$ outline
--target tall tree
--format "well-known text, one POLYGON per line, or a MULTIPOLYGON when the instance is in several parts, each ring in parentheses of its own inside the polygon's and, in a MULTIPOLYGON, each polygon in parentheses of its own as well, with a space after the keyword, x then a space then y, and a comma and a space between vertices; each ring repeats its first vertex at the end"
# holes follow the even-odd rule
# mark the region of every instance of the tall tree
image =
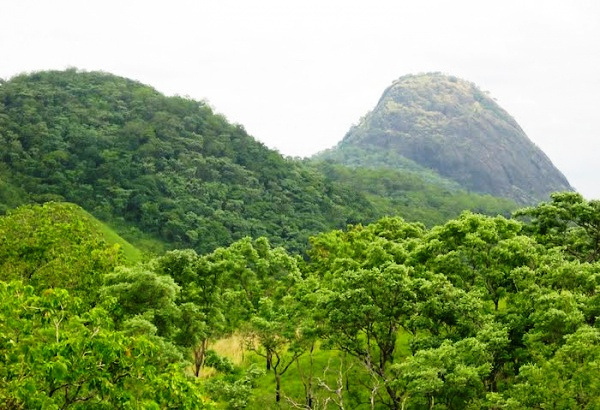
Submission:
POLYGON ((179 294, 177 300, 181 314, 179 321, 179 329, 174 341, 179 345, 192 350, 194 361, 194 374, 199 377, 205 361, 209 340, 221 335, 225 325, 224 308, 222 298, 223 288, 223 272, 216 268, 212 262, 206 257, 199 257, 194 250, 174 250, 155 260, 156 272, 172 277, 182 290, 179 294))

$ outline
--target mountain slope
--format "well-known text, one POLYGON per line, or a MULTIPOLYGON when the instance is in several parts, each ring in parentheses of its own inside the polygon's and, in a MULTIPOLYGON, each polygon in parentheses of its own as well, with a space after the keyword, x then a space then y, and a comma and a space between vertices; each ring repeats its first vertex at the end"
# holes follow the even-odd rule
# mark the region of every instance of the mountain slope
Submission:
MULTIPOLYGON (((178 97, 165 97, 149 86, 105 73, 68 70, 43 72, 18 76, 0 84, 0 205, 0 211, 27 202, 66 201, 76 203, 99 219, 106 222, 129 241, 142 248, 188 247, 204 253, 247 236, 267 236, 274 245, 285 245, 291 251, 302 251, 310 235, 356 223, 368 223, 385 214, 395 214, 409 205, 436 217, 422 222, 438 223, 440 219, 434 205, 403 200, 404 208, 395 208, 394 202, 379 201, 376 194, 358 191, 355 185, 323 173, 318 167, 285 158, 253 139, 241 126, 228 123, 224 116, 216 115, 205 103, 178 97)), ((453 211, 449 217, 458 215, 462 203, 448 197, 443 199, 453 211)), ((484 209, 495 212, 498 207, 492 206, 484 209)))
POLYGON ((360 167, 354 168, 329 162, 320 162, 311 160, 312 164, 329 179, 342 185, 351 187, 354 191, 364 193, 372 205, 377 215, 385 215, 389 216, 400 215, 407 221, 416 222, 421 222, 430 227, 438 224, 442 224, 467 210, 488 215, 508 215, 518 207, 514 201, 507 199, 467 192, 452 181, 445 181, 440 177, 430 171, 419 173, 383 167, 372 168, 360 167))
POLYGON ((357 126, 353 127, 336 147, 317 156, 317 158, 337 161, 346 164, 366 166, 384 166, 422 172, 422 168, 434 171, 442 177, 456 182, 468 190, 510 198, 522 203, 532 203, 549 198, 549 194, 556 191, 572 190, 567 180, 552 164, 546 155, 530 141, 513 118, 488 96, 471 83, 446 75, 434 73, 404 76, 397 80, 386 90, 375 108, 363 118, 357 126))
POLYGON ((68 70, 63 72, 50 71, 18 76, 0 85, 0 143, 4 147, 0 153, 0 179, 5 181, 5 190, 27 194, 23 201, 43 202, 50 200, 75 202, 100 219, 116 227, 128 239, 136 239, 146 232, 175 247, 192 247, 203 253, 245 236, 267 235, 278 244, 285 242, 293 249, 298 249, 310 234, 355 222, 355 214, 369 215, 369 205, 365 198, 352 192, 342 192, 311 169, 289 161, 253 139, 239 126, 229 124, 224 117, 217 115, 204 103, 177 97, 165 97, 149 86, 105 73, 68 70))

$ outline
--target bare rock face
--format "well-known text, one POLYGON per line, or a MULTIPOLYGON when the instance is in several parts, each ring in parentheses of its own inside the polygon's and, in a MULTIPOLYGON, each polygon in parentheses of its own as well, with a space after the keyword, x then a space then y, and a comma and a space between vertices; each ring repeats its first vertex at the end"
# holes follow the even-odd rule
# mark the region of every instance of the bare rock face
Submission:
POLYGON ((531 142, 515 120, 492 99, 472 83, 450 76, 435 73, 404 76, 394 82, 383 94, 376 107, 362 119, 358 125, 353 127, 336 147, 319 155, 320 159, 327 159, 364 166, 406 167, 407 163, 434 171, 444 178, 452 180, 469 190, 513 199, 520 203, 527 204, 548 199, 550 193, 557 191, 573 190, 568 181, 541 150, 531 142))

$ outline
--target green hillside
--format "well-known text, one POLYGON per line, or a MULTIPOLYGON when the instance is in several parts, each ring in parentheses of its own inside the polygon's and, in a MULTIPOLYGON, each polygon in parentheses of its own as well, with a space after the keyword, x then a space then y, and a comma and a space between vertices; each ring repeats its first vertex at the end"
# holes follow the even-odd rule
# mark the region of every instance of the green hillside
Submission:
POLYGON ((91 230, 101 236, 104 241, 112 245, 118 245, 125 262, 130 263, 136 263, 141 261, 144 255, 142 251, 122 237, 109 226, 105 223, 97 219, 83 209, 76 205, 73 209, 73 217, 88 223, 91 230))
POLYGON ((314 235, 304 259, 271 245, 266 238, 245 238, 201 256, 192 250, 174 250, 132 266, 121 266, 117 248, 105 242, 74 204, 52 203, 21 207, 0 218, 0 408, 42 408, 313 409, 462 409, 599 408, 600 390, 596 375, 600 358, 600 261, 600 201, 586 201, 581 195, 570 192, 552 195, 552 201, 516 212, 519 219, 468 213, 428 229, 422 224, 387 217, 365 226, 360 224, 314 235))
MULTIPOLYGON (((0 84, 0 143, 4 147, 0 154, 0 211, 26 202, 66 201, 76 203, 101 220, 106 222, 128 240, 144 249, 157 250, 166 247, 186 247, 206 252, 247 236, 267 236, 273 243, 297 252, 304 250, 309 235, 359 222, 370 222, 383 215, 403 213, 408 207, 394 207, 394 201, 379 197, 383 192, 363 192, 347 178, 327 177, 318 168, 286 158, 262 145, 246 133, 242 126, 230 124, 223 116, 214 113, 206 103, 179 97, 165 97, 149 86, 101 72, 80 72, 73 69, 21 75, 0 84)), ((438 196, 444 204, 412 201, 409 205, 421 208, 418 217, 432 224, 440 221, 438 207, 454 209, 443 216, 455 216, 463 209, 464 202, 453 202, 455 198, 438 196)), ((505 205, 476 207, 485 212, 495 213, 505 205)))
POLYGON ((17 208, 0 217, 0 280, 23 280, 41 289, 49 287, 65 288, 86 299, 93 297, 93 290, 101 284, 103 274, 110 272, 117 264, 138 262, 141 258, 141 253, 101 223, 74 204, 49 202, 42 205, 28 205, 17 208))
POLYGON ((511 210, 516 209, 516 204, 512 200, 468 192, 461 188, 454 182, 446 180, 427 170, 419 172, 395 169, 387 167, 353 167, 336 164, 331 162, 310 160, 310 163, 314 166, 330 180, 336 183, 351 187, 354 191, 364 193, 371 204, 377 215, 401 215, 404 219, 414 222, 422 222, 429 226, 440 224, 455 217, 465 210, 491 215, 509 215, 511 210))
POLYGON ((359 194, 346 191, 329 183, 319 174, 268 149, 249 136, 241 126, 231 124, 204 103, 178 97, 165 97, 150 87, 122 78, 102 73, 85 73, 70 70, 63 72, 45 72, 16 77, 0 86, 0 141, 7 149, 0 154, 0 176, 27 195, 27 200, 38 202, 51 200, 76 202, 97 217, 109 223, 130 239, 151 235, 174 247, 193 247, 203 252, 247 236, 267 235, 275 241, 285 241, 292 248, 299 249, 310 233, 358 221, 356 215, 372 217, 367 200, 359 194))

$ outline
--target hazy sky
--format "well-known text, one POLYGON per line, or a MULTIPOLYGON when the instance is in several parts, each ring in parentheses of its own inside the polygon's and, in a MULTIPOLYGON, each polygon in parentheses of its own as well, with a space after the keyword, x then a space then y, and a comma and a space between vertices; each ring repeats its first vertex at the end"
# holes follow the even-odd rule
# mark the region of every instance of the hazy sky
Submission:
POLYGON ((165 93, 204 99, 231 121, 242 124, 253 137, 289 156, 306 156, 335 145, 355 122, 375 106, 384 89, 395 79, 405 74, 438 71, 470 80, 488 92, 517 120, 533 142, 542 148, 573 186, 589 198, 600 198, 600 0, 533 1, 521 0, 484 1, 480 0, 425 1, 277 0, 152 1, 0 0, 0 78, 7 79, 21 72, 72 67, 88 70, 100 70, 139 80, 165 93))

